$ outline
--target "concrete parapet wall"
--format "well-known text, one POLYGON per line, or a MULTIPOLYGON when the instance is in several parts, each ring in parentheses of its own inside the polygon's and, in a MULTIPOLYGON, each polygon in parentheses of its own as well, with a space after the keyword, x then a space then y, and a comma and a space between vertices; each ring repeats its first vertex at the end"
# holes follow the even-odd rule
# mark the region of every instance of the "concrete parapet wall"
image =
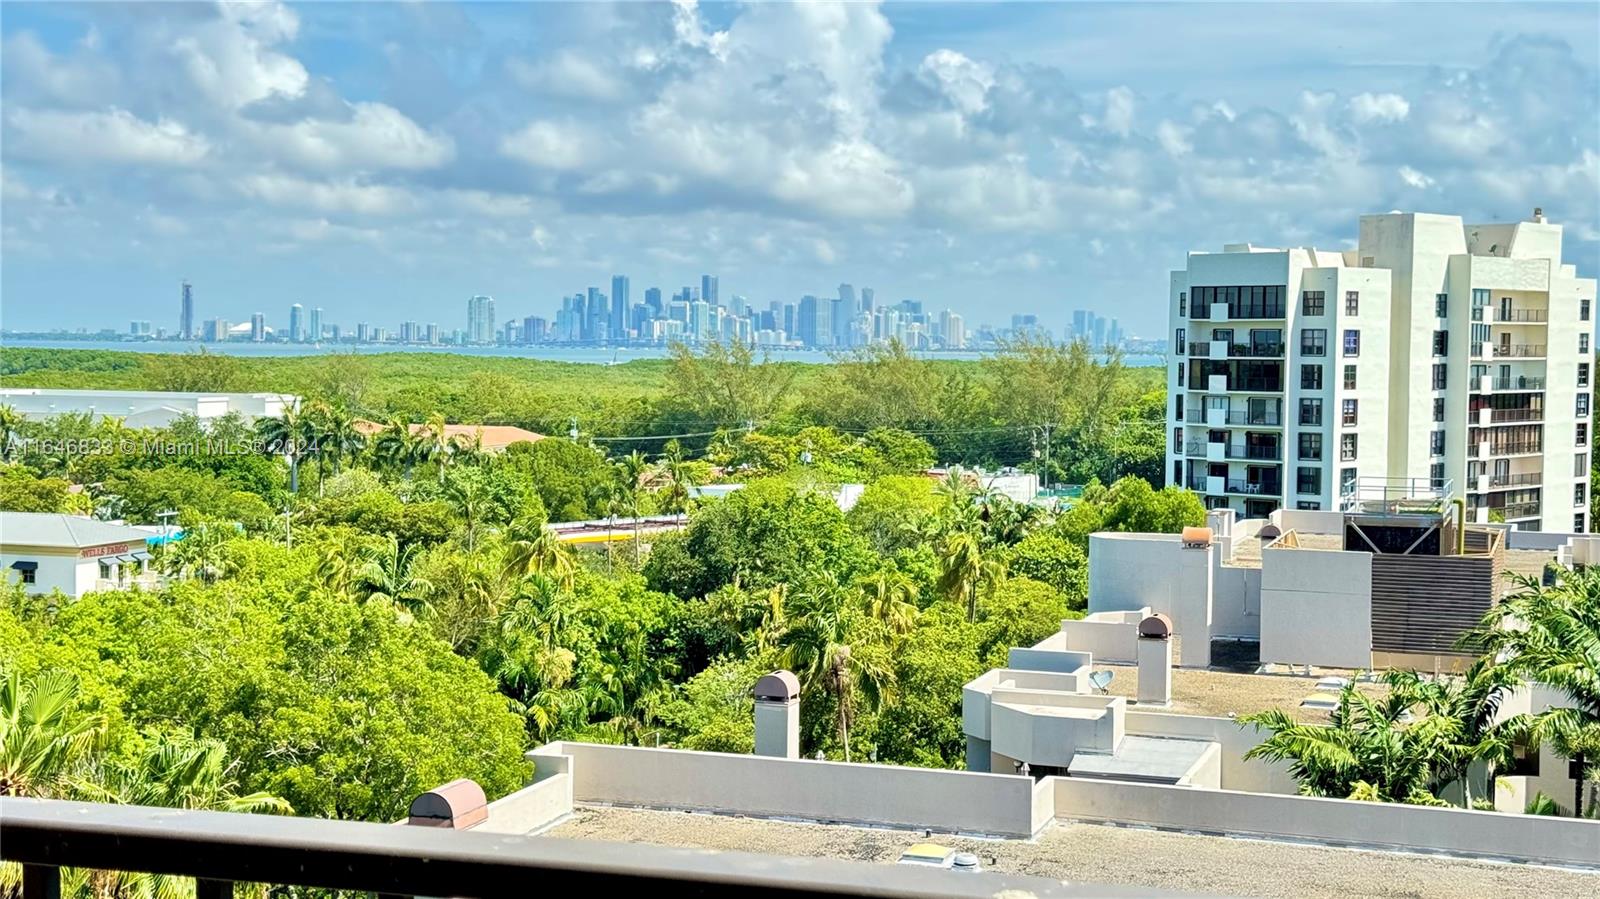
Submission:
POLYGON ((1600 822, 1585 820, 1296 796, 1277 795, 1159 785, 1104 782, 1078 778, 1051 778, 1055 786, 1056 816, 1061 819, 1126 824, 1407 851, 1438 851, 1457 855, 1593 867, 1600 866, 1600 822))
POLYGON ((806 760, 791 760, 743 755, 562 742, 545 747, 573 757, 574 798, 578 801, 904 828, 1028 839, 1034 834, 1035 781, 1023 776, 806 760))

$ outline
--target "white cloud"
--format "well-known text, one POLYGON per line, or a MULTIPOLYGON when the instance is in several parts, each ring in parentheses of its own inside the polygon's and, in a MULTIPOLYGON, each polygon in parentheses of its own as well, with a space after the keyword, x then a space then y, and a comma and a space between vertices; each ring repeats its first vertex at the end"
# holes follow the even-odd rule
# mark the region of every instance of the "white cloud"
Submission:
POLYGON ((627 93, 627 83, 599 61, 586 54, 565 48, 546 59, 536 61, 514 60, 507 64, 512 77, 524 87, 549 94, 599 102, 615 102, 627 93))
POLYGON ((105 162, 136 165, 179 166, 194 164, 205 158, 211 148, 205 138, 192 132, 180 122, 164 118, 151 122, 138 118, 128 111, 114 107, 103 112, 73 112, 16 108, 6 119, 16 136, 7 148, 8 154, 18 151, 38 159, 84 163, 105 162))
POLYGON ((995 84, 993 69, 988 65, 976 62, 959 52, 947 49, 939 49, 927 55, 920 64, 920 72, 937 87, 962 114, 970 114, 983 111, 988 106, 986 94, 995 84))
POLYGON ((1349 105, 1352 116, 1358 123, 1372 123, 1376 122, 1391 123, 1404 121, 1410 113, 1410 104, 1403 96, 1393 93, 1374 94, 1370 93, 1361 93, 1351 99, 1349 105))
POLYGON ((1420 190, 1424 190, 1434 185, 1434 179, 1408 165, 1399 167, 1398 174, 1405 183, 1420 190))
POLYGON ((332 171, 435 168, 448 162, 454 156, 454 142, 446 135, 428 132, 392 107, 380 103, 360 102, 349 105, 348 120, 306 119, 288 125, 262 124, 253 125, 262 149, 281 158, 309 168, 332 171))
POLYGON ((218 17, 199 23, 172 41, 168 52, 175 57, 194 87, 219 105, 233 110, 273 96, 296 97, 305 92, 309 78, 306 69, 297 59, 273 49, 274 45, 293 40, 298 32, 298 16, 281 3, 219 3, 215 8, 218 17))
POLYGON ((352 214, 370 216, 389 216, 414 208, 415 202, 405 190, 391 186, 347 180, 327 182, 282 175, 255 175, 243 179, 239 186, 246 195, 278 206, 309 208, 330 214, 352 214))
POLYGON ((1135 98, 1133 92, 1126 87, 1115 87, 1106 93, 1104 113, 1099 123, 1104 129, 1120 136, 1127 137, 1132 130, 1135 112, 1135 98))
POLYGON ((1177 157, 1186 155, 1193 151, 1193 145, 1189 139, 1189 130, 1168 120, 1164 120, 1158 125, 1156 134, 1158 142, 1169 155, 1177 157))
POLYGON ((599 163, 603 145, 602 138, 587 127, 575 122, 560 123, 547 120, 534 120, 518 131, 503 138, 500 144, 500 151, 507 156, 540 168, 561 171, 583 170, 599 163))

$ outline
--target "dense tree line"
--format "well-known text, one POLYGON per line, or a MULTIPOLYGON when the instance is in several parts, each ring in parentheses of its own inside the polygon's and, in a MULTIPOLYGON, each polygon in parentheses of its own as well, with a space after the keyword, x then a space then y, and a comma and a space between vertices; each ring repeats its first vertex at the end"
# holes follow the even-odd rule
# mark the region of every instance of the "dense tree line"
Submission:
POLYGON ((58 709, 54 720, 28 724, 60 737, 43 756, 0 773, 5 793, 107 797, 151 795, 163 778, 151 758, 186 753, 216 770, 204 789, 214 802, 377 821, 398 817, 413 794, 452 777, 470 776, 498 795, 528 777, 521 753, 537 742, 569 738, 748 752, 753 741, 749 687, 765 672, 787 666, 803 678, 805 752, 938 767, 961 765, 960 686, 1084 608, 1087 533, 1102 527, 1178 528, 1204 517, 1194 496, 1131 478, 1089 489, 1080 503, 1059 514, 992 494, 975 474, 956 467, 939 481, 922 473, 939 457, 930 440, 885 421, 854 431, 790 421, 716 431, 692 450, 672 440, 650 454, 588 438, 554 437, 487 454, 473 439, 446 436, 441 415, 426 416, 420 429, 393 415, 375 431, 352 428, 354 394, 309 396, 299 408, 249 426, 234 418, 139 431, 112 419, 24 420, 4 408, 5 462, 0 467, 0 507, 147 521, 174 509, 185 536, 160 550, 163 590, 92 593, 75 602, 9 588, 0 612, 0 669, 18 698, 49 691, 58 709), (614 518, 688 511, 688 528, 654 541, 626 540, 576 553, 542 526, 551 519, 614 518), (244 451, 56 453, 50 446, 188 446, 243 447, 244 451), (722 500, 696 501, 695 487, 723 479, 747 485, 722 500), (867 485, 848 513, 833 498, 840 483, 867 485))
POLYGON ((661 453, 668 435, 678 435, 683 452, 699 459, 721 433, 751 432, 792 435, 810 427, 826 427, 851 435, 886 428, 923 436, 941 462, 986 466, 1015 465, 1045 473, 1052 483, 1110 482, 1132 474, 1160 484, 1165 394, 1162 369, 1124 367, 1116 354, 1097 354, 1083 344, 1063 345, 1023 338, 975 362, 920 357, 893 343, 842 353, 832 365, 775 361, 741 344, 675 348, 670 358, 602 366, 513 358, 479 358, 449 354, 331 354, 297 357, 243 358, 205 352, 148 354, 107 351, 0 348, 0 377, 16 385, 129 389, 282 391, 315 398, 356 418, 516 425, 543 434, 564 435, 575 425, 584 434, 627 450, 661 453))

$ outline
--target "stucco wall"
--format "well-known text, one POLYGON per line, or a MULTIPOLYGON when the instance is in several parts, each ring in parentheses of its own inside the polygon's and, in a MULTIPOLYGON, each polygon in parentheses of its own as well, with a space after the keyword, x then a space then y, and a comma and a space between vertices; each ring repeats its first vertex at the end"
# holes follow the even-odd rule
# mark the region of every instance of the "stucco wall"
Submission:
POLYGON ((1244 761, 1244 755, 1265 737, 1254 728, 1241 726, 1236 720, 1223 717, 1205 717, 1129 709, 1123 718, 1126 734, 1160 737, 1179 737, 1212 741, 1219 745, 1220 786, 1227 789, 1292 794, 1297 792, 1299 786, 1285 765, 1261 760, 1244 761))
POLYGON ((1261 571, 1257 568, 1236 567, 1219 564, 1214 571, 1211 633, 1215 637, 1237 637, 1251 639, 1260 638, 1260 607, 1261 571))
MULTIPOLYGON (((37 562, 35 583, 26 585, 26 593, 48 593, 58 588, 68 596, 78 596, 93 589, 98 573, 98 564, 96 560, 79 561, 76 553, 64 554, 48 554, 23 547, 16 548, 7 547, 0 551, 0 572, 10 584, 19 581, 20 572, 11 568, 12 563, 18 561, 37 562)), ((12 541, 21 535, 0 535, 12 541)))
POLYGON ((1090 535, 1089 570, 1090 577, 1089 612, 1130 611, 1145 607, 1171 616, 1176 633, 1183 641, 1179 664, 1192 667, 1209 665, 1209 639, 1212 627, 1212 594, 1216 548, 1187 549, 1177 535, 1101 533, 1090 535))
POLYGON ((1024 838, 1031 836, 1034 783, 1031 777, 809 760, 790 760, 728 754, 562 742, 548 747, 573 756, 574 799, 580 801, 864 824, 1024 838))
POLYGON ((1063 621, 1061 633, 1065 636, 1065 644, 1069 649, 1087 652, 1095 661, 1110 662, 1132 662, 1136 660, 1137 622, 1150 613, 1150 607, 1141 607, 1133 612, 1100 612, 1081 620, 1063 621))
POLYGON ((1313 665, 1341 668, 1365 668, 1371 665, 1372 635, 1371 612, 1372 556, 1366 553, 1269 547, 1263 551, 1260 661, 1313 665))
POLYGON ((1078 778, 1050 778, 1055 784, 1057 817, 1063 819, 1141 825, 1207 832, 1333 842, 1392 849, 1426 849, 1465 855, 1593 866, 1600 865, 1600 822, 1405 805, 1142 784, 1104 782, 1078 778))

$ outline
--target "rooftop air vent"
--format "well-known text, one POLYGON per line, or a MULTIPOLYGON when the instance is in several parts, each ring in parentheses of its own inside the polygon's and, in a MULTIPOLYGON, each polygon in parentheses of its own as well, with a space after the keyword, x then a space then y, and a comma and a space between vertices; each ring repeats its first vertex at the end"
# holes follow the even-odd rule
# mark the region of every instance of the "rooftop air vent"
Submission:
POLYGON ((753 690, 754 697, 757 701, 786 702, 798 699, 800 690, 797 676, 786 670, 779 670, 759 679, 753 690))

